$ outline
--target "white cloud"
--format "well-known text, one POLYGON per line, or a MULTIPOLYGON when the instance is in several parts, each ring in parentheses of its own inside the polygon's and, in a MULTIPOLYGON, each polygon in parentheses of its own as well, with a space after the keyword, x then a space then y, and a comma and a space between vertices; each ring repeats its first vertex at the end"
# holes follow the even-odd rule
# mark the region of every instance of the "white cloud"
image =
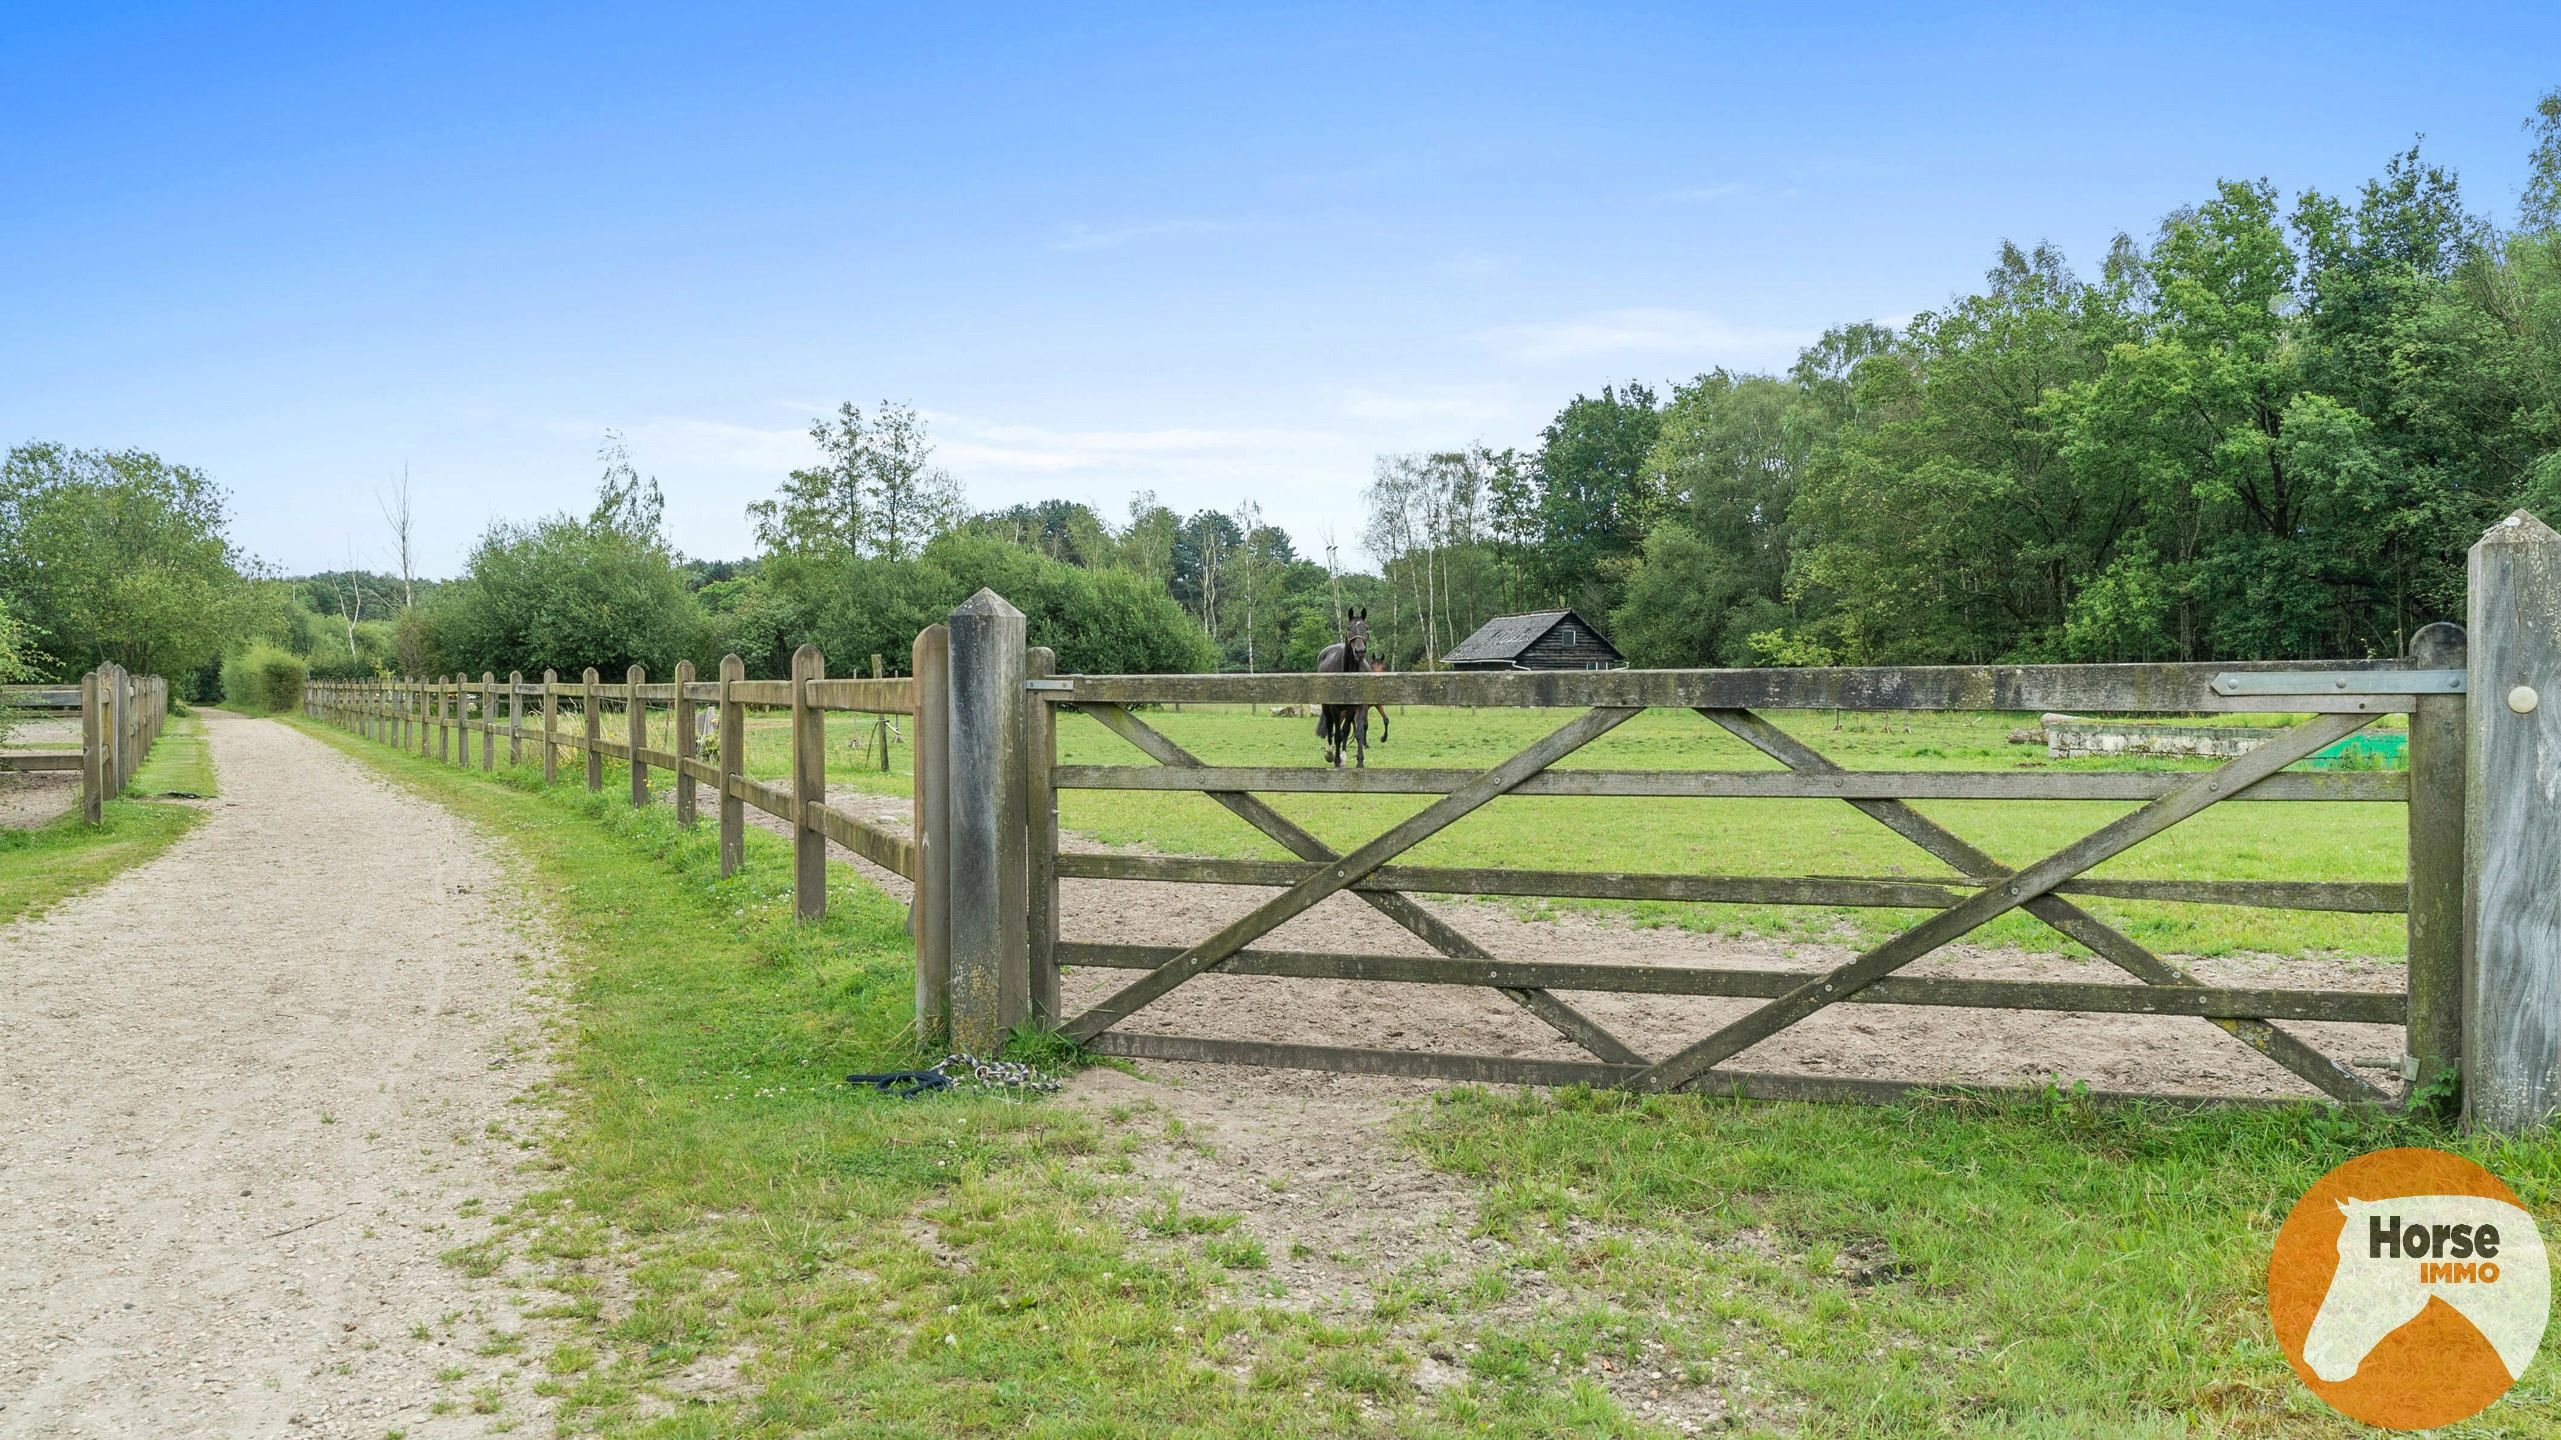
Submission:
POLYGON ((1616 357, 1675 356, 1694 363, 1779 364, 1793 358, 1796 351, 1817 337, 1815 333, 1771 327, 1739 326, 1703 312, 1666 307, 1636 307, 1594 312, 1556 321, 1499 326, 1480 332, 1479 339, 1498 356, 1522 363, 1549 363, 1616 357))

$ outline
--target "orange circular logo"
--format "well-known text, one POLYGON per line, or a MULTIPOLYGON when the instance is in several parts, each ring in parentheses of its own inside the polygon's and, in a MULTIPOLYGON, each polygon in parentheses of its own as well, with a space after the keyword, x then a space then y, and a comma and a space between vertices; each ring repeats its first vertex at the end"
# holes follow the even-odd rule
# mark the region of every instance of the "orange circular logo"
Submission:
POLYGON ((2296 1373, 2316 1396, 2352 1419, 2387 1428, 2410 1430, 2446 1425, 2475 1414, 2504 1395, 2537 1352, 2548 1317, 2551 1281, 2543 1241, 2531 1216, 2497 1177, 2469 1160, 2429 1148, 2395 1148, 2360 1156, 2333 1169, 2305 1193, 2276 1235, 2268 1276, 2270 1314, 2277 1341, 2296 1373))

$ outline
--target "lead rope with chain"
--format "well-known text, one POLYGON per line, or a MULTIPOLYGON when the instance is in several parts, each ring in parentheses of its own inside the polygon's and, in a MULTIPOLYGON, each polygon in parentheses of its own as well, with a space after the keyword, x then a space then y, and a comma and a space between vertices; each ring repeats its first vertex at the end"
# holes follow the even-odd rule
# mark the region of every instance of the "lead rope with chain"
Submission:
POLYGON ((868 1086, 899 1098, 911 1099, 931 1093, 968 1087, 1011 1096, 1057 1092, 1062 1081, 1024 1062, 981 1057, 955 1051, 927 1069, 855 1074, 846 1077, 849 1084, 868 1086))

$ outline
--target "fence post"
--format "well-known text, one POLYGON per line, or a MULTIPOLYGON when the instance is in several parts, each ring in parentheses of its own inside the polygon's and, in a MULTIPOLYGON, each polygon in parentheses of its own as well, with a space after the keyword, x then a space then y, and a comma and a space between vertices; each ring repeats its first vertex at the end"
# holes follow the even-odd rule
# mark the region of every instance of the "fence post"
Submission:
MULTIPOLYGON (((1059 1021, 1059 976, 1055 957, 1059 911, 1059 884, 1056 866, 1058 822, 1052 771, 1055 761, 1055 706, 1026 693, 1022 709, 1024 729, 1023 750, 1028 811, 1027 957, 1029 1013, 1034 1023, 1053 1029, 1059 1021)), ((1047 647, 1034 647, 1028 652, 1026 674, 1030 679, 1046 679, 1055 673, 1055 653, 1047 647)))
POLYGON ((543 671, 541 762, 543 779, 546 786, 556 783, 558 776, 557 720, 558 715, 557 676, 555 669, 547 668, 543 671))
POLYGON ((649 802, 647 768, 639 756, 646 743, 646 706, 640 691, 646 680, 645 667, 635 663, 626 670, 626 699, 627 741, 630 751, 628 773, 630 801, 634 808, 645 808, 649 802))
POLYGON ((734 653, 723 656, 718 669, 718 765, 717 800, 720 870, 724 878, 735 874, 743 862, 744 800, 734 789, 734 781, 743 777, 746 742, 744 705, 733 698, 733 686, 744 678, 743 659, 734 653))
POLYGON ((2561 1109, 2561 823, 2548 796, 2549 777, 2561 770, 2561 535, 2521 509, 2493 527, 2471 550, 2468 564, 2469 728, 2467 765, 2464 1066, 2466 1118, 2481 1127, 2513 1133, 2539 1126, 2561 1109))
POLYGON ((824 678, 824 658, 816 645, 804 644, 793 655, 792 716, 792 771, 795 912, 802 921, 822 918, 826 908, 825 879, 826 839, 809 810, 826 799, 824 712, 816 708, 809 692, 810 683, 824 678))
POLYGON ((916 1017, 918 1034, 928 1045, 946 1043, 950 1035, 949 991, 951 975, 950 922, 949 761, 949 629, 939 623, 920 632, 913 645, 911 672, 914 680, 912 830, 918 849, 919 871, 911 904, 910 927, 916 950, 916 1017))
POLYGON ((106 740, 102 672, 94 669, 81 677, 83 767, 83 818, 90 825, 102 824, 106 782, 106 740))
POLYGON ((433 696, 437 725, 437 758, 440 763, 450 763, 452 759, 453 703, 454 677, 449 675, 437 680, 433 688, 433 696))
POLYGON ((511 671, 508 680, 508 731, 510 743, 509 750, 511 768, 522 764, 522 695, 523 677, 521 671, 511 671))
POLYGON ((585 747, 585 776, 587 789, 592 793, 600 793, 602 788, 602 757, 597 747, 601 737, 601 716, 599 706, 600 673, 594 666, 584 668, 582 677, 585 691, 582 707, 585 747))
POLYGON ((697 823, 695 779, 687 768, 687 762, 695 758, 696 749, 694 704, 686 692, 695 681, 695 667, 689 659, 677 662, 674 674, 675 698, 672 719, 673 730, 672 751, 677 760, 673 782, 674 816, 681 827, 692 828, 697 823))
POLYGON ((950 906, 950 1003, 953 1046, 962 1051, 988 1053, 1028 1014, 1027 918, 1028 848, 1026 785, 1022 757, 1027 625, 1021 612, 992 591, 983 588, 949 613, 949 877, 953 895, 969 898, 950 906))
POLYGON ((106 754, 108 769, 106 791, 109 798, 120 798, 125 787, 128 739, 129 694, 122 666, 112 664, 106 667, 107 703, 107 719, 110 739, 106 754))
POLYGON ((496 679, 493 672, 485 671, 482 678, 481 699, 482 768, 485 774, 494 771, 495 741, 497 737, 496 712, 496 679))
MULTIPOLYGON (((2407 1077, 2412 1092, 2460 1069, 2462 1029, 2466 697, 2457 694, 2418 697, 2410 717, 2407 816, 2408 910, 2406 920, 2408 1005, 2406 1028, 2407 1077)), ((2409 664, 2420 669, 2464 669, 2467 643, 2462 628, 2441 621, 2418 630, 2409 647, 2409 664)))

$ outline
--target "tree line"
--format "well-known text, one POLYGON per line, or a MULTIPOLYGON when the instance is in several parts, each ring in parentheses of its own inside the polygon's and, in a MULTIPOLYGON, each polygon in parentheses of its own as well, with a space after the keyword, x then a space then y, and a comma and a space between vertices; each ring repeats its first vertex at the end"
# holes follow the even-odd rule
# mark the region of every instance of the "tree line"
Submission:
POLYGON ((1398 668, 1427 667, 1493 614, 1570 606, 1603 626, 1633 663, 1649 666, 2268 658, 2397 654, 2420 624, 2461 614, 2464 550, 2498 516, 2519 505, 2561 513, 2561 90, 2533 110, 2521 204, 2504 223, 2469 204, 2457 177, 2412 147, 2350 196, 2227 181, 2080 272, 2050 245, 2001 245, 1981 287, 1898 325, 1855 322, 1828 331, 1782 374, 1714 370, 1668 386, 1618 381, 1572 398, 1525 448, 1469 443, 1376 459, 1357 537, 1375 566, 1345 569, 1339 536, 1291 536, 1248 501, 1182 513, 1141 490, 1117 516, 1068 498, 973 513, 912 406, 843 407, 810 427, 817 459, 749 508, 758 553, 735 561, 692 560, 664 530, 661 489, 608 433, 589 509, 491 525, 450 580, 415 575, 405 478, 382 497, 398 574, 357 569, 280 579, 229 545, 222 492, 197 471, 147 455, 23 445, 0 468, 0 630, 21 673, 71 675, 101 660, 210 681, 221 655, 253 640, 334 675, 650 667, 739 653, 757 676, 785 674, 793 647, 815 641, 842 673, 877 653, 898 670, 915 633, 983 584, 1013 599, 1068 670, 1309 670, 1351 606, 1367 607, 1376 650, 1398 668))

